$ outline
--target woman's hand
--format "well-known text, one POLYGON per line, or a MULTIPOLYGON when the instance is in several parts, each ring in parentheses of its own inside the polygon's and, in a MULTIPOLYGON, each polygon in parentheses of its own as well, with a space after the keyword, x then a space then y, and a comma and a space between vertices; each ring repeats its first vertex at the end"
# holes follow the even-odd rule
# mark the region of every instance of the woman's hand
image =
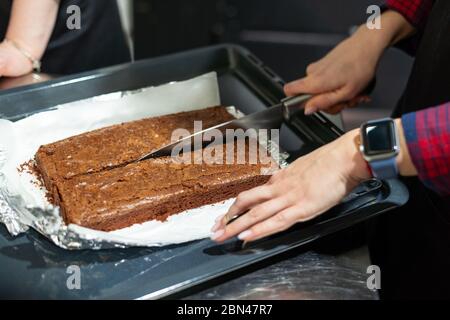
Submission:
POLYGON ((290 96, 302 93, 314 94, 315 96, 306 103, 305 108, 305 114, 311 114, 320 110, 330 113, 337 113, 347 107, 352 107, 360 103, 368 101, 368 96, 358 96, 368 85, 370 81, 374 78, 377 65, 383 51, 373 49, 373 44, 368 43, 370 40, 363 28, 353 36, 342 42, 322 59, 308 66, 306 72, 306 77, 287 84, 284 88, 286 95, 290 96))
POLYGON ((359 134, 359 130, 353 130, 335 141, 297 160, 288 167, 276 173, 267 184, 242 193, 238 197, 227 213, 227 218, 246 213, 244 215, 227 226, 225 218, 221 216, 214 227, 212 239, 221 242, 234 236, 238 235, 241 240, 252 241, 284 230, 298 222, 310 220, 336 205, 354 188, 361 182, 371 177, 366 163, 359 151, 355 139, 359 134))
POLYGON ((0 76, 14 77, 23 75, 27 74, 31 72, 33 68, 31 61, 16 48, 10 43, 6 42, 2 42, 0 45, 0 76))
POLYGON ((355 34, 341 43, 322 59, 307 66, 306 77, 287 84, 284 89, 287 96, 304 93, 316 95, 305 104, 305 114, 310 114, 320 110, 330 113, 337 113, 345 108, 355 106, 360 103, 369 101, 369 97, 360 95, 374 77, 379 60, 387 47, 413 33, 414 29, 401 14, 393 11, 387 11, 382 16, 382 30, 369 30, 365 25, 361 26, 355 34))
MULTIPOLYGON (((15 42, 22 50, 27 52, 32 57, 37 60, 41 59, 44 53, 53 30, 56 21, 60 0, 41 0, 37 1, 19 0, 13 0, 7 33, 5 38, 15 42)), ((33 68, 32 63, 20 49, 16 48, 13 44, 7 41, 3 41, 0 45, 0 76, 6 76, 11 77, 20 76, 31 72, 33 68)))

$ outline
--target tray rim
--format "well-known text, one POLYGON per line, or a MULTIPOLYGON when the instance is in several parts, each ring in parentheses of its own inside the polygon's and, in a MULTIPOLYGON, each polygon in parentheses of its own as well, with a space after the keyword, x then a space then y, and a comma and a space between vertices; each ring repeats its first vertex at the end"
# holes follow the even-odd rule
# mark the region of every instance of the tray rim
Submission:
MULTIPOLYGON (((21 94, 25 91, 30 92, 39 91, 46 88, 51 88, 60 87, 66 85, 76 84, 78 82, 91 79, 97 79, 125 69, 125 68, 130 67, 130 63, 104 68, 63 77, 36 84, 6 90, 0 93, 0 103, 3 99, 7 99, 18 94, 21 94)), ((232 44, 222 44, 214 46, 200 48, 184 52, 176 53, 165 56, 141 60, 134 62, 132 67, 137 67, 142 64, 153 63, 160 63, 183 55, 187 52, 194 54, 206 50, 211 50, 226 49, 227 51, 234 50, 240 53, 251 53, 248 50, 240 46, 232 44)), ((405 186, 401 182, 397 181, 393 183, 400 186, 399 192, 390 194, 382 203, 397 206, 404 204, 407 200, 407 195, 400 193, 407 191, 405 186)), ((230 272, 243 268, 259 261, 264 260, 295 248, 295 247, 286 247, 276 253, 238 265, 234 268, 210 278, 216 278, 224 275, 230 272)), ((179 290, 168 292, 167 294, 158 296, 159 299, 187 289, 181 286, 179 290)), ((282 88, 279 83, 276 88, 282 95, 282 88)), ((319 235, 308 241, 309 242, 323 236, 319 235)), ((387 207, 386 209, 371 215, 376 215, 386 210, 390 210, 387 207)), ((199 284, 207 281, 211 279, 204 279, 199 284)), ((297 247, 305 244, 306 242, 301 242, 297 247)), ((259 67, 264 66, 261 61, 259 67)), ((151 294, 142 296, 144 298, 151 294)))

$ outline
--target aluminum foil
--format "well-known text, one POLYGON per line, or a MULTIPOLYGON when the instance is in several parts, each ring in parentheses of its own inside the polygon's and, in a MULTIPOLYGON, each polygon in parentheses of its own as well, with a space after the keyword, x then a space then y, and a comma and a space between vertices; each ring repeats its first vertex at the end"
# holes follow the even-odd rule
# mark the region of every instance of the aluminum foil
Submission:
MULTIPOLYGON (((59 212, 59 208, 53 206, 46 201, 45 190, 27 190, 22 186, 28 183, 28 189, 33 189, 26 180, 31 178, 25 174, 16 177, 17 165, 31 159, 39 145, 63 139, 84 132, 114 124, 148 117, 196 109, 220 104, 216 73, 210 73, 187 81, 173 82, 157 87, 142 88, 138 90, 118 92, 73 102, 50 109, 43 119, 43 114, 33 115, 14 124, 0 118, 0 130, 3 134, 0 138, 0 220, 7 228, 10 234, 15 236, 26 231, 31 227, 60 247, 67 249, 100 249, 121 248, 138 246, 151 247, 180 243, 200 239, 207 237, 216 217, 226 211, 232 203, 233 199, 216 204, 194 209, 169 217, 167 222, 148 221, 142 224, 110 232, 99 231, 71 224, 66 226, 59 212), (24 141, 13 135, 18 131, 28 138, 40 133, 39 144, 31 146, 25 143, 24 149, 28 149, 28 153, 23 153, 21 148, 13 141, 24 141), (44 130, 59 125, 65 129, 58 133, 53 130, 44 130), (41 117, 40 121, 36 121, 33 117, 41 117), (151 109, 152 104, 159 107, 151 109)), ((287 165, 288 154, 281 151, 276 143, 262 139, 259 144, 265 147, 282 168, 287 165)), ((236 117, 244 115, 233 107, 228 107, 228 111, 236 117)))

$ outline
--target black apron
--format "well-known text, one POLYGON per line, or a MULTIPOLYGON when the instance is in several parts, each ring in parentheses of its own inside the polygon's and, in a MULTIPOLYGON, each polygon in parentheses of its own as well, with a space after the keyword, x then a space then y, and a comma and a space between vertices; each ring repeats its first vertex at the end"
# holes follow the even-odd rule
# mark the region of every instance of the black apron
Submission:
MULTIPOLYGON (((381 267, 381 297, 387 299, 410 298, 450 298, 450 197, 441 197, 423 185, 418 178, 401 178, 410 191, 410 200, 404 207, 386 214, 374 221, 370 229, 370 248, 372 263, 381 267)), ((435 2, 417 52, 415 61, 407 87, 393 115, 397 118, 403 114, 438 105, 450 101, 450 0, 439 0, 435 2)))
MULTIPOLYGON (((127 62, 131 59, 125 36, 121 25, 117 2, 110 0, 61 0, 56 24, 46 51, 42 59, 42 72, 52 74, 70 74, 127 62), (69 16, 66 9, 71 5, 78 5, 81 10, 81 30, 68 30, 66 23, 69 16)), ((0 0, 0 42, 6 32, 9 19, 12 1, 0 0)))

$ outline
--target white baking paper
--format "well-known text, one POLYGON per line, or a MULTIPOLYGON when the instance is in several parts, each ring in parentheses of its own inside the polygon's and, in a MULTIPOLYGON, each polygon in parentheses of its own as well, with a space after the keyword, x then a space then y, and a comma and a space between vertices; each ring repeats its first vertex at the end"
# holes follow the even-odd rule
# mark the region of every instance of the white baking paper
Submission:
MULTIPOLYGON (((80 101, 68 103, 15 122, 0 119, 0 155, 3 159, 3 167, 0 162, 0 173, 10 195, 21 198, 28 208, 38 208, 46 212, 55 211, 45 198, 44 190, 36 186, 34 177, 26 172, 19 173, 17 169, 19 165, 33 158, 40 145, 57 141, 81 133, 111 125, 143 118, 203 108, 220 104, 220 99, 216 73, 210 73, 190 80, 142 89, 134 92, 121 92, 108 94, 80 101)), ((210 236, 210 230, 217 216, 226 212, 233 200, 224 201, 224 202, 191 210, 172 216, 165 222, 152 221, 111 232, 102 232, 74 225, 68 226, 68 230, 84 239, 101 240, 126 246, 157 246, 180 243, 204 238, 210 236)), ((32 215, 18 212, 26 225, 36 228, 32 215)), ((77 248, 77 245, 66 245, 62 247, 77 248)), ((45 234, 42 230, 37 230, 45 234)))

